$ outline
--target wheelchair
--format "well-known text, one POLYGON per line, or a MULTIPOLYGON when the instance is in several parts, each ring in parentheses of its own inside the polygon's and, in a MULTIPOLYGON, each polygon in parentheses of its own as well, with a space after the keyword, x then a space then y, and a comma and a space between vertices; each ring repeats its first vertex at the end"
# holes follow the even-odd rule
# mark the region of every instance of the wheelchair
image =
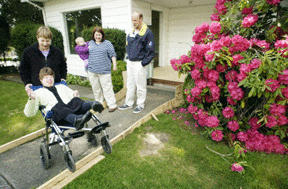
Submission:
MULTIPOLYGON (((86 133, 88 142, 97 147, 98 143, 97 139, 100 135, 101 139, 100 139, 103 150, 108 154, 112 153, 112 147, 109 140, 109 136, 106 132, 105 129, 110 126, 109 122, 102 123, 96 115, 96 112, 91 109, 89 110, 92 115, 91 119, 95 124, 92 128, 88 128, 87 122, 82 129, 78 130, 74 127, 70 125, 64 123, 60 123, 56 124, 52 119, 53 111, 49 111, 45 114, 44 110, 46 106, 39 106, 40 111, 45 120, 46 125, 45 129, 45 133, 41 142, 40 147, 40 158, 42 165, 44 169, 49 169, 53 163, 52 159, 53 157, 50 150, 52 145, 61 145, 64 156, 64 160, 68 169, 73 173, 76 169, 75 162, 73 158, 71 148, 70 150, 69 144, 72 140, 72 139, 84 136, 86 133), (49 138, 49 131, 51 130, 50 136, 54 136, 49 138), (67 133, 68 130, 72 132, 67 133)), ((43 86, 32 86, 31 89, 36 90, 43 86)), ((67 84, 62 82, 58 84, 67 84)))
POLYGON ((57 144, 61 146, 64 154, 64 160, 68 169, 73 173, 76 169, 75 164, 69 144, 72 140, 74 138, 82 137, 86 132, 88 141, 94 146, 97 146, 97 138, 99 134, 101 137, 101 144, 104 151, 109 155, 112 151, 112 147, 109 140, 109 136, 106 132, 105 129, 111 125, 107 122, 102 123, 98 118, 93 110, 89 110, 93 114, 91 119, 95 122, 95 126, 89 129, 86 122, 85 125, 82 129, 78 130, 74 127, 62 125, 57 125, 52 119, 52 112, 50 111, 45 115, 43 111, 44 107, 40 106, 40 110, 42 115, 45 119, 46 124, 45 133, 40 145, 40 158, 44 169, 49 169, 52 165, 52 156, 50 151, 50 147, 57 144), (51 129, 53 134, 55 134, 56 141, 49 139, 49 129, 51 129), (72 130, 73 132, 66 134, 66 130, 72 130))

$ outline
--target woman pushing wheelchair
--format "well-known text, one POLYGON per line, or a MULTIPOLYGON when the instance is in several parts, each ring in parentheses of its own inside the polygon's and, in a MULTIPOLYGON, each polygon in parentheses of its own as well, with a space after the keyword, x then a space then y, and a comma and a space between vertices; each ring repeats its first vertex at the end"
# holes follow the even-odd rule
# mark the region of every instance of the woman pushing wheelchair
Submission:
POLYGON ((88 110, 92 109, 97 112, 101 112, 104 108, 99 102, 93 101, 83 101, 81 98, 80 100, 78 91, 74 91, 62 83, 54 85, 54 72, 51 68, 47 67, 43 67, 39 73, 39 79, 43 87, 31 92, 29 99, 25 106, 24 113, 27 117, 35 116, 41 105, 45 108, 43 110, 46 115, 49 111, 53 111, 52 117, 53 121, 60 124, 67 123, 73 126, 78 130, 82 129, 85 123, 91 119, 92 113, 88 110))

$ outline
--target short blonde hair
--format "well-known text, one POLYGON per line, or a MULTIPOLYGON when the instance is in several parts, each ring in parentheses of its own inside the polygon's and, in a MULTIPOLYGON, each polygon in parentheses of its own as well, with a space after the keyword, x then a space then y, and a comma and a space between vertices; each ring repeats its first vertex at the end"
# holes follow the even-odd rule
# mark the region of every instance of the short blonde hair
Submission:
POLYGON ((44 67, 40 70, 39 75, 39 80, 41 80, 45 77, 43 76, 50 75, 54 77, 55 75, 53 70, 49 67, 44 67))
POLYGON ((38 38, 42 37, 48 39, 52 39, 52 33, 50 29, 48 29, 50 28, 46 26, 42 26, 40 27, 39 27, 37 31, 37 36, 36 34, 37 38, 38 38))
POLYGON ((78 44, 79 41, 81 40, 85 41, 83 37, 78 37, 75 39, 75 43, 78 44))

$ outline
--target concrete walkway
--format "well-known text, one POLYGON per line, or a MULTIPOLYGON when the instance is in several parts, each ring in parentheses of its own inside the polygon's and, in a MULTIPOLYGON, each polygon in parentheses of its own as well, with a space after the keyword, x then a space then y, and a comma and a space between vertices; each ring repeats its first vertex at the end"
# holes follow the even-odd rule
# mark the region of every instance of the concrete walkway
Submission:
MULTIPOLYGON (((51 152, 53 157, 53 166, 47 170, 43 169, 40 161, 39 152, 39 148, 42 138, 40 138, 17 147, 1 154, 0 155, 0 188, 7 188, 28 189, 40 186, 42 184, 61 172, 66 168, 63 156, 62 150, 59 145, 52 146, 51 152)), ((138 120, 157 107, 173 98, 175 89, 170 87, 160 86, 156 86, 148 87, 148 90, 146 104, 144 111, 138 114, 133 114, 132 109, 123 111, 117 110, 111 114, 106 109, 100 114, 98 116, 102 122, 110 122, 111 127, 106 129, 111 139, 113 138, 126 129, 138 120)), ((82 137, 75 139, 70 143, 70 145, 73 155, 74 160, 77 161, 85 156, 96 148, 91 146, 87 143, 86 135, 82 137)), ((79 90, 80 96, 88 98, 94 98, 90 88, 75 86, 70 86, 71 88, 79 90)), ((6 78, 6 79, 20 82, 19 78, 15 77, 6 78)), ((92 127, 92 121, 89 122, 89 127, 92 127)), ((124 100, 121 100, 118 105, 122 104, 124 100)), ((43 119, 43 128, 45 123, 43 119)))

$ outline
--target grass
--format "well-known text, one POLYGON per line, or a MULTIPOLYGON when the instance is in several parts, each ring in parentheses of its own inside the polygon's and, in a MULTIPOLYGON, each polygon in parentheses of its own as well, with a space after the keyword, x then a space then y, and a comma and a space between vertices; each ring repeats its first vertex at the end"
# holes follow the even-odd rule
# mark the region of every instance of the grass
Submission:
POLYGON ((40 129, 45 126, 42 116, 38 112, 37 116, 30 118, 25 117, 23 111, 28 98, 25 92, 23 84, 7 81, 0 80, 0 89, 1 93, 0 98, 0 145, 4 144, 25 135, 40 129))
POLYGON ((246 167, 246 173, 242 175, 236 172, 232 172, 230 168, 233 161, 231 158, 231 164, 226 162, 219 156, 207 150, 206 146, 221 153, 231 153, 233 149, 229 148, 223 143, 217 143, 207 139, 202 136, 193 128, 188 127, 180 120, 173 121, 170 115, 163 114, 159 116, 159 122, 152 120, 146 123, 124 139, 113 146, 113 152, 100 162, 69 184, 64 188, 86 188, 84 189, 94 188, 193 188, 288 188, 288 160, 287 155, 280 155, 249 152, 246 160, 256 170, 246 167), (158 155, 153 155, 141 157, 139 152, 145 147, 143 140, 145 133, 164 133, 168 136, 168 140, 160 151, 158 155))

